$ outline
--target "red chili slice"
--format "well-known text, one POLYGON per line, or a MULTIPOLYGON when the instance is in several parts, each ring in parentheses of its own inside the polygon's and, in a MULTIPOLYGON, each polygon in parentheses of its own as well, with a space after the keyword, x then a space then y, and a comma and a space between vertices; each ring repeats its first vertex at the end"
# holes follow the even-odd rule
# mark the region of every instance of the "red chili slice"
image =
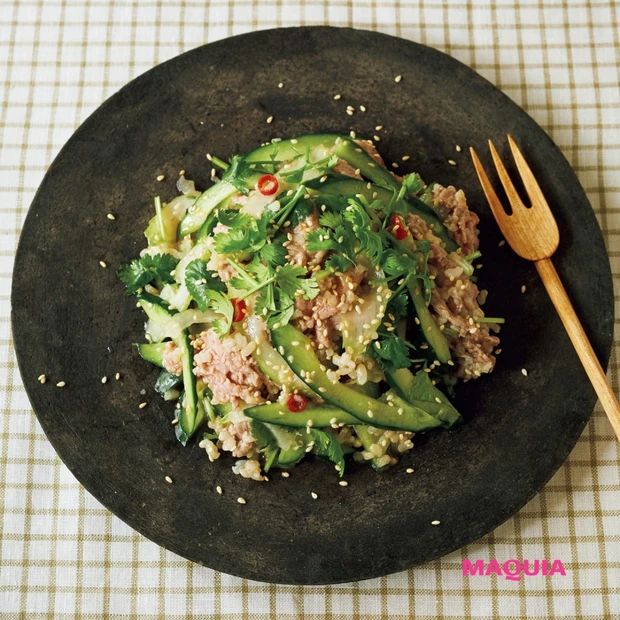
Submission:
POLYGON ((408 233, 404 223, 402 219, 399 215, 394 215, 390 218, 390 222, 392 225, 392 232, 397 240, 401 240, 407 237, 408 233))
POLYGON ((307 404, 307 400, 305 396, 301 394, 291 394, 287 401, 287 408, 292 412, 301 412, 306 408, 307 404))
POLYGON ((246 314, 246 304, 245 300, 230 299, 234 309, 233 322, 240 322, 245 318, 246 314))
POLYGON ((264 174, 259 178, 256 186, 258 190, 261 194, 265 196, 269 196, 273 195, 278 191, 279 185, 278 179, 274 175, 270 174, 264 174))

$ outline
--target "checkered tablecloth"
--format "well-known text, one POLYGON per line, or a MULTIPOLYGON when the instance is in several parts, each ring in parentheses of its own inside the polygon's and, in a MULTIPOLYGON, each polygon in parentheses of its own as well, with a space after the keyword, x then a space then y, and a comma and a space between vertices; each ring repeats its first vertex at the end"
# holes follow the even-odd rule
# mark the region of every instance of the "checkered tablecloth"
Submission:
MULTIPOLYGON (((60 461, 41 430, 27 400, 16 365, 9 322, 12 266, 20 228, 34 194, 51 160, 80 123, 106 98, 135 76, 169 58, 204 43, 256 29, 305 24, 327 24, 376 30, 421 42, 447 52, 477 70, 525 108, 553 138, 571 162, 592 203, 606 238, 615 280, 620 276, 620 37, 619 4, 613 0, 492 2, 395 1, 182 0, 167 3, 156 0, 0 0, 0 369, 0 618, 206 617, 231 619, 296 618, 620 618, 620 451, 600 406, 567 462, 548 485, 521 512, 484 539, 424 567, 380 579, 327 587, 274 586, 238 579, 196 565, 163 550, 130 529, 86 493, 60 461), (462 576, 462 559, 561 559, 567 574, 510 581, 500 577, 462 576)), ((613 386, 618 390, 618 339, 609 366, 613 386)))

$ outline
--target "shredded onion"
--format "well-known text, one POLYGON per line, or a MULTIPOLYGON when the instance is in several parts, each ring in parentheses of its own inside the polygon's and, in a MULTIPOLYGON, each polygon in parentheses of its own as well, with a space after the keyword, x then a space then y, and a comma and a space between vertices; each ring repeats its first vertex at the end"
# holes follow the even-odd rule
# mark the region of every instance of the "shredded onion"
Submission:
POLYGON ((192 193, 196 191, 195 189, 195 185, 194 181, 186 179, 184 175, 181 175, 177 181, 176 185, 178 190, 179 191, 184 194, 192 193))

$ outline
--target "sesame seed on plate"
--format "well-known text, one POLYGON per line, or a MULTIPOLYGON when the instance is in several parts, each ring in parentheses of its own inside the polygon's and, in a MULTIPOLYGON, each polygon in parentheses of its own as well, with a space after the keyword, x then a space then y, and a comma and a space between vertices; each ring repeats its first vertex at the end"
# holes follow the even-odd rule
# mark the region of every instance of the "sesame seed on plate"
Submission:
POLYGON ((334 95, 333 99, 336 100, 342 99, 341 98, 341 94, 337 94, 335 95, 334 95))
POLYGON ((170 476, 166 476, 164 480, 170 484, 172 484, 173 481, 171 477, 170 476))
POLYGON ((207 152, 206 157, 209 160, 207 161, 212 161, 212 157, 210 153, 208 153, 207 152))
POLYGON ((102 268, 106 268, 107 266, 107 264, 103 261, 99 261, 99 264, 102 268))
POLYGON ((117 372, 115 375, 115 380, 119 381, 121 377, 120 372, 117 372))
POLYGON ((450 165, 455 166, 457 165, 455 161, 451 159, 449 159, 448 162, 450 165))
POLYGON ((342 481, 339 481, 339 485, 344 487, 348 486, 348 482, 344 480, 340 480, 342 481))
POLYGON ((394 79, 396 83, 397 83, 401 82, 402 78, 402 75, 397 75, 394 79))
POLYGON ((269 116, 266 121, 269 125, 270 124, 273 122, 274 118, 273 116, 269 116))
POLYGON ((285 478, 288 478, 290 476, 289 472, 283 471, 282 473, 281 471, 281 476, 285 478))
POLYGON ((408 474, 414 473, 414 469, 412 468, 407 468, 406 471, 407 475, 408 474))
POLYGON ((108 219, 110 220, 114 220, 116 219, 114 215, 112 213, 108 213, 107 216, 108 219))
POLYGON ((403 162, 404 161, 408 161, 410 158, 410 156, 409 155, 405 155, 401 158, 403 162))
POLYGON ((350 130, 350 136, 352 139, 356 139, 356 132, 352 130, 351 132, 350 130))
POLYGON ((222 487, 218 485, 216 488, 216 492, 221 495, 222 493, 222 487))
POLYGON ((378 142, 382 139, 377 135, 374 135, 373 137, 376 142, 378 142))
POLYGON ((47 380, 47 378, 45 374, 43 374, 38 377, 38 381, 42 384, 44 384, 47 380))
POLYGON ((347 109, 346 112, 349 116, 352 116, 354 113, 354 111, 350 109, 347 109))
POLYGON ((381 131, 383 129, 383 125, 377 125, 375 128, 376 131, 381 131))
POLYGON ((462 150, 461 146, 457 144, 456 147, 455 146, 457 152, 461 152, 462 150))
POLYGON ((366 106, 362 105, 359 106, 360 110, 360 111, 365 112, 367 110, 366 106))
POLYGON ((175 425, 179 423, 179 419, 178 418, 174 418, 171 423, 173 424, 171 425, 175 425))
POLYGON ((108 380, 107 376, 104 376, 103 378, 102 376, 101 383, 106 384, 108 380))
POLYGON ((146 407, 147 406, 147 402, 142 402, 141 404, 140 402, 139 408, 142 409, 146 407))
POLYGON ((278 85, 278 88, 283 88, 284 85, 281 81, 278 85))
POLYGON ((523 285, 521 287, 521 293, 525 293, 526 291, 526 287, 527 286, 523 285))
POLYGON ((440 525, 440 521, 439 520, 435 520, 430 523, 435 526, 440 525))
POLYGON ((527 376, 528 375, 528 371, 524 368, 523 367, 521 371, 524 376, 527 376))
POLYGON ((314 492, 312 492, 311 495, 313 499, 317 499, 318 497, 318 495, 314 492))
POLYGON ((498 247, 501 247, 505 245, 506 243, 507 242, 503 239, 498 243, 498 247))
POLYGON ((166 177, 162 174, 161 174, 156 177, 156 180, 160 182, 164 180, 165 178, 166 177))
POLYGON ((391 165, 392 167, 396 169, 400 167, 399 166, 398 163, 394 162, 391 165))
POLYGON ((242 497, 238 497, 240 498, 237 498, 237 502, 240 504, 246 504, 246 500, 242 497))
POLYGON ((66 382, 65 381, 61 381, 56 384, 56 387, 62 388, 66 386, 66 382))

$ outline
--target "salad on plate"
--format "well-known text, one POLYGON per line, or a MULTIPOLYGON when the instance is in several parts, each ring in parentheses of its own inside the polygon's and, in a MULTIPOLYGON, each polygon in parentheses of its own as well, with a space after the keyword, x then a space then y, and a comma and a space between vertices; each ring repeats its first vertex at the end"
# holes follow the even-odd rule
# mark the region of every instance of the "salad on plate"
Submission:
POLYGON ((118 270, 118 275, 146 315, 146 343, 136 345, 141 357, 162 368, 154 388, 167 401, 176 401, 173 421, 177 437, 184 445, 196 434, 211 461, 228 451, 237 459, 234 472, 261 482, 273 468, 291 469, 309 453, 331 460, 342 477, 347 456, 381 470, 397 462, 400 455, 412 449, 414 433, 450 428, 463 420, 449 398, 457 381, 474 379, 493 370, 500 318, 485 317, 481 307, 488 293, 478 288, 473 262, 480 257, 476 214, 469 210, 463 191, 437 184, 426 185, 416 172, 400 177, 389 171, 371 141, 333 134, 317 134, 270 142, 247 154, 234 156, 227 162, 208 156, 224 173, 202 194, 182 175, 177 184, 181 194, 166 204, 155 197, 155 213, 145 232, 148 244, 139 257, 118 270))

